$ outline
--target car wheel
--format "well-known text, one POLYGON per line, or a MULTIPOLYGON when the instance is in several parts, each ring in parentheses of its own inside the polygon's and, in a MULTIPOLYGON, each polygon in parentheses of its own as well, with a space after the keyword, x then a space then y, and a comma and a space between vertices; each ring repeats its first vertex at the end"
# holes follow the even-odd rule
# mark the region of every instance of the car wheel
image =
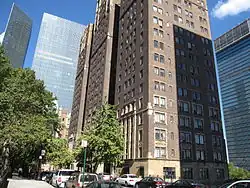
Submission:
POLYGON ((127 188, 128 186, 128 184, 126 180, 125 185, 127 188))

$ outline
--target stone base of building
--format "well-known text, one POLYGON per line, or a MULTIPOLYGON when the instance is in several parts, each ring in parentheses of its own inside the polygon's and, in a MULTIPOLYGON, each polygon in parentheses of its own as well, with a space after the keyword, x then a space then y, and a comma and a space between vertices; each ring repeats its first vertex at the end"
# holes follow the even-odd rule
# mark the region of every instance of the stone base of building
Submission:
POLYGON ((135 174, 139 177, 154 176, 158 176, 164 179, 168 182, 172 182, 178 179, 180 179, 180 161, 172 161, 161 159, 136 159, 134 160, 126 160, 122 172, 124 174, 126 173, 135 174))

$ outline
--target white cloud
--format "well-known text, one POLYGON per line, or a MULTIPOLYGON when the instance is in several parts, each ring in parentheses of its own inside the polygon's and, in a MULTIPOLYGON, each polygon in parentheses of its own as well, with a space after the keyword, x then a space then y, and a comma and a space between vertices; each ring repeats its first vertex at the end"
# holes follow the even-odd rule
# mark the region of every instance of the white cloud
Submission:
POLYGON ((219 18, 223 18, 223 17, 236 15, 240 13, 245 12, 250 10, 250 0, 228 0, 225 2, 221 0, 220 0, 214 8, 212 12, 213 16, 219 18))

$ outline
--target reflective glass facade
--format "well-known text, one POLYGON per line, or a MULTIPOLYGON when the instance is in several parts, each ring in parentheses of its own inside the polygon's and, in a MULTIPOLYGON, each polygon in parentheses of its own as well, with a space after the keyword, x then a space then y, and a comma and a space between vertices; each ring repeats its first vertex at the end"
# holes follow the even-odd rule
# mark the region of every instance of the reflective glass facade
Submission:
POLYGON ((215 41, 216 48, 217 52, 216 52, 219 75, 224 116, 227 140, 229 158, 230 162, 234 163, 236 166, 246 168, 250 171, 250 122, 249 124, 250 116, 250 36, 249 27, 250 25, 248 20, 227 33, 220 38, 215 41), (232 41, 231 42, 228 37, 232 34, 236 40, 232 41), (241 34, 243 30, 244 34, 239 37, 236 37, 237 34, 241 34))
POLYGON ((13 67, 18 68, 22 68, 24 63, 27 50, 31 34, 32 28, 32 22, 30 18, 20 9, 14 4, 13 3, 12 7, 8 22, 6 27, 5 32, 2 37, 3 37, 3 39, 2 44, 5 50, 5 52, 13 66, 13 67))
POLYGON ((58 102, 58 106, 66 109, 71 110, 71 107, 73 98, 75 77, 77 64, 80 45, 80 41, 84 30, 84 26, 74 22, 52 15, 45 13, 43 16, 33 62, 32 69, 35 70, 37 78, 43 80, 48 90, 54 93, 57 98, 58 102))

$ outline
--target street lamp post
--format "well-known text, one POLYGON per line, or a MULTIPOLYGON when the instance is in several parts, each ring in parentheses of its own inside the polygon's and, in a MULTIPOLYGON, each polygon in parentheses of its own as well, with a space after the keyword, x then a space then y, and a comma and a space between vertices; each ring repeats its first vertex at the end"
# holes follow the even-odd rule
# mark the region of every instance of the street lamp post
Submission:
POLYGON ((82 182, 82 186, 84 186, 85 171, 86 163, 86 155, 87 145, 87 141, 86 140, 82 140, 81 144, 81 148, 82 146, 84 153, 83 164, 83 168, 82 177, 83 175, 82 182))

